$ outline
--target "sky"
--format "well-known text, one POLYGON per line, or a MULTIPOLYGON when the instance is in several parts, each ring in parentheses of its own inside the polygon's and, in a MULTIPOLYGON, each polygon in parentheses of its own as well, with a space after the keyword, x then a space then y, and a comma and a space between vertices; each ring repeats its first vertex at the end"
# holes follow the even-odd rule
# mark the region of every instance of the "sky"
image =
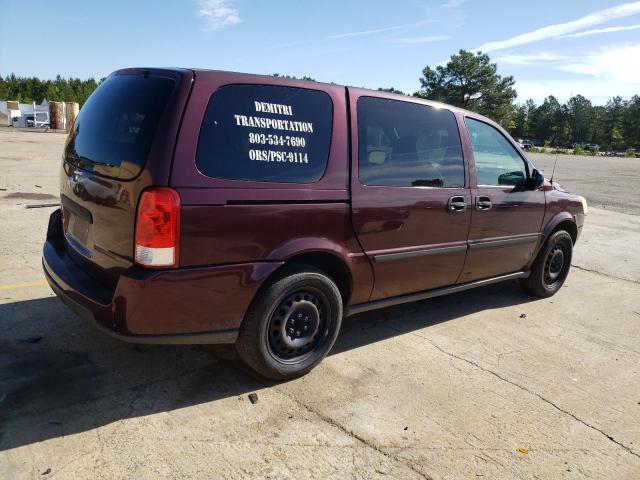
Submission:
POLYGON ((485 51, 498 66, 498 73, 515 77, 519 103, 531 98, 538 103, 550 94, 562 101, 580 93, 599 105, 616 95, 626 98, 640 93, 640 1, 629 2, 601 0, 516 2, 491 0, 328 0, 312 2, 283 0, 182 0, 166 1, 136 0, 99 2, 87 0, 66 0, 61 2, 0 0, 0 16, 4 38, 0 43, 0 76, 12 73, 22 76, 100 78, 119 68, 138 66, 204 68, 268 74, 308 75, 320 81, 374 88, 391 86, 410 93, 418 90, 422 68, 441 64, 460 49, 485 51))

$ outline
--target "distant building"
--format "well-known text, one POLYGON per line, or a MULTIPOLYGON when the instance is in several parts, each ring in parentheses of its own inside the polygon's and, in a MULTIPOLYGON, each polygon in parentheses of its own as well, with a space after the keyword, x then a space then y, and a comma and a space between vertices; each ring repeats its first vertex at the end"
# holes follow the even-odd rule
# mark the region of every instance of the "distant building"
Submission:
POLYGON ((0 125, 5 126, 12 126, 12 119, 21 116, 21 113, 19 107, 19 103, 14 101, 0 101, 0 125))
POLYGON ((42 103, 38 105, 34 102, 30 104, 26 103, 21 103, 14 101, 4 101, 0 100, 0 126, 31 127, 36 127, 40 128, 49 126, 49 102, 45 99, 42 103))

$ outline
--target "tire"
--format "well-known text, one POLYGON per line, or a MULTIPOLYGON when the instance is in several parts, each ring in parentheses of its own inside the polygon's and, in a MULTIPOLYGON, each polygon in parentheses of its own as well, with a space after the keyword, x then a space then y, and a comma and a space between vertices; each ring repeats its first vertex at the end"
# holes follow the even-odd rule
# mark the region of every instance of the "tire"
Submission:
POLYGON ((520 280, 522 286, 525 291, 535 296, 546 298, 554 295, 562 286, 568 275, 570 268, 572 256, 573 243, 572 238, 568 232, 563 230, 558 230, 549 237, 533 263, 530 276, 520 280))
POLYGON ((322 271, 310 266, 298 265, 287 268, 260 290, 251 304, 242 323, 236 345, 239 356, 251 368, 264 377, 275 380, 289 380, 306 374, 318 364, 328 354, 336 340, 341 324, 343 312, 342 297, 336 284, 322 271))

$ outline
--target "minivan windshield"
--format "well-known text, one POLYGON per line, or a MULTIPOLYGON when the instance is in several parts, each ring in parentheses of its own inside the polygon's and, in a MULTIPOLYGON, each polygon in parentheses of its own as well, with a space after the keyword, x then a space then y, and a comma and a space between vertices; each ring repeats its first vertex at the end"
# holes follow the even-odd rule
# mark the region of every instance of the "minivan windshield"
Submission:
POLYGON ((81 168, 91 170, 107 176, 123 179, 133 179, 144 166, 161 116, 175 85, 175 81, 169 78, 141 74, 120 73, 109 76, 92 94, 82 108, 69 134, 65 155, 67 161, 81 168))

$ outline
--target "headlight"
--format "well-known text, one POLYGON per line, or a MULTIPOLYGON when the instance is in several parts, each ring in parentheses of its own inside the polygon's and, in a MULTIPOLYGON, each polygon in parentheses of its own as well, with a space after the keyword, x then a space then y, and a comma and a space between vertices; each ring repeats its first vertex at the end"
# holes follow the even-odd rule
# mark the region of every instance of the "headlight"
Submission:
POLYGON ((588 207, 587 202, 585 198, 581 196, 579 196, 579 198, 582 204, 583 209, 583 213, 586 215, 588 212, 588 207))

